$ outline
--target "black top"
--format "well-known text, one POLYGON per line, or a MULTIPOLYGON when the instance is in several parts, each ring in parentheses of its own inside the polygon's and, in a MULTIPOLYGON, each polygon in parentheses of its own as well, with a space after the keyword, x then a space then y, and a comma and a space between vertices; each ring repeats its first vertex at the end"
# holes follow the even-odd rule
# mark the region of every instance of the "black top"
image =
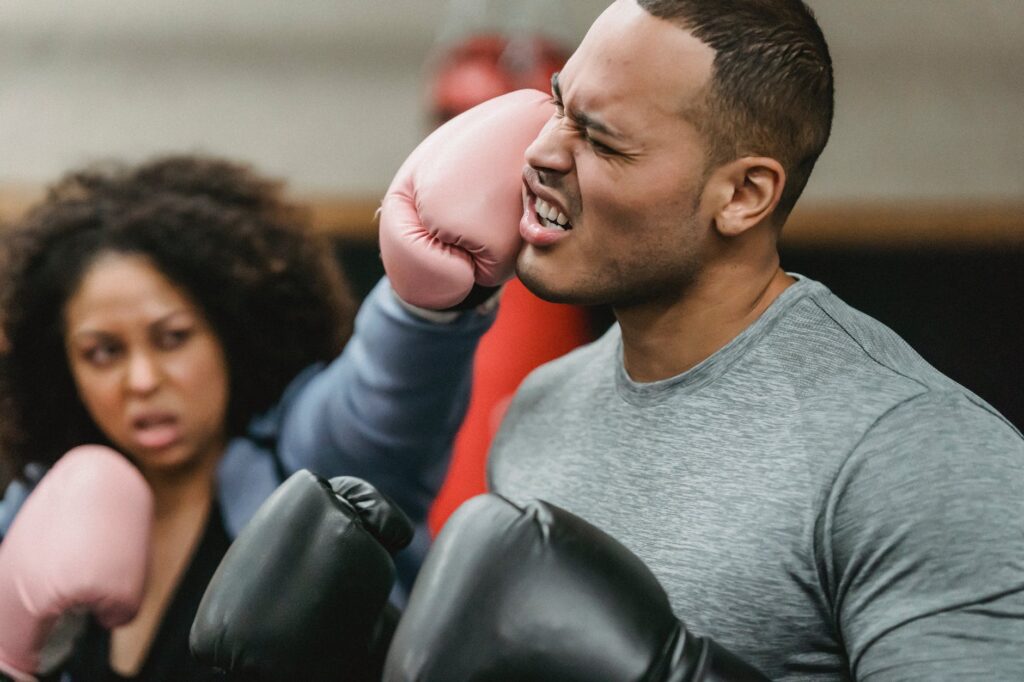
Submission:
POLYGON ((138 675, 124 678, 110 668, 110 633, 92 621, 64 670, 64 674, 46 678, 46 681, 97 682, 177 682, 186 681, 203 682, 216 680, 222 682, 227 679, 224 674, 202 665, 193 659, 189 651, 189 634, 202 597, 216 569, 230 544, 218 507, 214 504, 201 540, 163 618, 146 659, 138 675))

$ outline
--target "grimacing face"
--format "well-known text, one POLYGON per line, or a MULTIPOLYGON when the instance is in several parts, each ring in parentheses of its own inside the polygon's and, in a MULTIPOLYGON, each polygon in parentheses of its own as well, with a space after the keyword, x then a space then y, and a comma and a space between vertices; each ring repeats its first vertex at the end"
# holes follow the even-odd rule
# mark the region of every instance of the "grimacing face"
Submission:
POLYGON ((99 428, 124 453, 136 462, 145 475, 170 473, 217 461, 226 445, 225 428, 229 389, 229 373, 222 345, 197 306, 143 256, 107 252, 96 259, 87 269, 76 291, 65 304, 65 344, 68 364, 83 404, 99 428))
POLYGON ((517 262, 517 273, 530 290, 549 300, 587 304, 627 305, 676 297, 698 274, 708 246, 711 216, 701 205, 705 146, 697 129, 681 115, 687 105, 698 103, 711 76, 715 51, 679 27, 650 15, 632 0, 617 0, 597 19, 575 53, 552 82, 558 110, 526 152, 523 193, 524 213, 520 228, 525 244, 517 262))

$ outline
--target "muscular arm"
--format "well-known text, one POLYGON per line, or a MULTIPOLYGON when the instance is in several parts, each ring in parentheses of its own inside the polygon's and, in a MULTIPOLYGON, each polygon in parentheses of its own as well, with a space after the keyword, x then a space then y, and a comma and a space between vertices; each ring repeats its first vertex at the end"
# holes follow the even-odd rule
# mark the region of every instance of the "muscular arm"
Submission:
POLYGON ((960 393, 924 394, 895 408, 878 422, 850 458, 835 483, 823 521, 822 547, 826 574, 840 632, 847 650, 854 679, 863 682, 981 679, 990 681, 1019 679, 1024 666, 1024 441, 1013 427, 960 393))

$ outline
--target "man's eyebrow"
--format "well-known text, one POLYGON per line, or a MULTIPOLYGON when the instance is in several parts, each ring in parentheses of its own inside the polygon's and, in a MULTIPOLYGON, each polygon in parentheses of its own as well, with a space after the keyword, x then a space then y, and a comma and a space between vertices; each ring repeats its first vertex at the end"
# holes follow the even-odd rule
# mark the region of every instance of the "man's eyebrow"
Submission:
MULTIPOLYGON (((621 138, 621 136, 599 120, 595 119, 586 113, 572 108, 568 113, 569 117, 581 127, 591 129, 613 138, 621 138)), ((562 104, 562 96, 558 78, 560 72, 555 72, 551 78, 551 87, 554 98, 559 104, 562 104)))
POLYGON ((579 126, 596 131, 613 138, 620 138, 621 136, 603 123, 593 118, 584 112, 574 110, 571 114, 571 118, 575 120, 579 126))

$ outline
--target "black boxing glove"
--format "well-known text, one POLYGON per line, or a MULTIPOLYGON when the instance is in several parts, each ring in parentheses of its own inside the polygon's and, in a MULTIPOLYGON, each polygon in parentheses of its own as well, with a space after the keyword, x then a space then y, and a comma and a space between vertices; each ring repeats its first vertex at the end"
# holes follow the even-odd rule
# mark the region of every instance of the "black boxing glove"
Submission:
POLYGON ((399 613, 386 603, 396 576, 392 555, 411 541, 413 530, 408 518, 395 504, 363 480, 342 476, 327 481, 303 469, 290 477, 267 499, 225 554, 204 595, 190 633, 191 653, 203 663, 228 671, 235 679, 359 682, 380 679, 382 665, 399 613))
POLYGON ((604 532, 559 507, 538 501, 521 508, 494 494, 473 497, 453 514, 435 542, 420 573, 388 653, 383 680, 389 682, 756 682, 768 679, 708 638, 695 637, 674 615, 663 587, 640 559, 604 532))

